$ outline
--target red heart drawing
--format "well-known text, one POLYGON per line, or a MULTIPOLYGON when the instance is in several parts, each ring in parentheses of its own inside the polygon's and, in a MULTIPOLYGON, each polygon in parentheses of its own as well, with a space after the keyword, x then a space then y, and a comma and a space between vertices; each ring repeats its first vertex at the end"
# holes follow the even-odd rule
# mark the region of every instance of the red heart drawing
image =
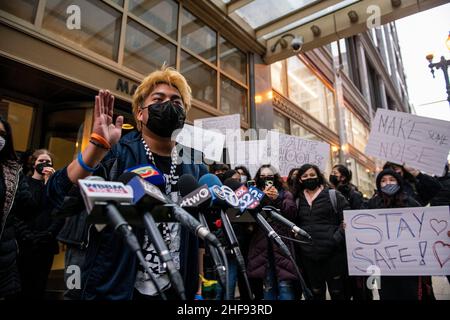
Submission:
POLYGON ((430 221, 430 225, 431 227, 435 232, 438 236, 443 231, 447 229, 448 223, 446 220, 442 220, 432 219, 430 221))
POLYGON ((450 250, 450 244, 445 243, 442 241, 436 241, 433 245, 433 252, 435 257, 439 264, 440 264, 441 268, 450 260, 450 255, 444 260, 442 262, 437 252, 437 250, 436 245, 438 244, 443 246, 444 247, 448 247, 450 250))

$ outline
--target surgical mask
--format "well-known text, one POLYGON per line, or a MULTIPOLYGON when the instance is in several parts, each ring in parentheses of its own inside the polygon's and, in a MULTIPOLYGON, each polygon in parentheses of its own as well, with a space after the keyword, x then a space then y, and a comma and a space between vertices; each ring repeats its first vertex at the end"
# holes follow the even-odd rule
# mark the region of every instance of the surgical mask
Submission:
POLYGON ((0 150, 1 152, 6 144, 6 140, 4 138, 0 136, 0 150))
POLYGON ((320 185, 319 178, 308 178, 310 179, 302 180, 303 187, 304 185, 305 189, 307 189, 311 191, 316 189, 320 185))
POLYGON ((171 137, 174 131, 183 127, 185 122, 186 116, 184 109, 180 106, 175 105, 172 101, 165 101, 167 102, 157 103, 153 104, 147 107, 148 111, 148 118, 146 126, 150 131, 157 135, 161 137, 167 138, 171 137))
POLYGON ((240 178, 240 182, 244 184, 247 182, 247 176, 243 175, 241 175, 240 178))
POLYGON ((397 184, 388 184, 382 187, 381 186, 381 191, 385 194, 389 196, 395 195, 399 190, 400 188, 401 187, 397 184))

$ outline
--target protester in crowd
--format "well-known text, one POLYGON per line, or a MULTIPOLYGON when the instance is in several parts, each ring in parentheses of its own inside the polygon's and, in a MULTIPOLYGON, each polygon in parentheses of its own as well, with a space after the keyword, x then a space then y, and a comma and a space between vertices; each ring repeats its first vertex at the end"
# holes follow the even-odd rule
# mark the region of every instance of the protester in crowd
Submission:
MULTIPOLYGON (((380 172, 376 179, 376 183, 377 191, 373 197, 367 202, 367 209, 380 209, 410 207, 419 207, 422 205, 404 190, 404 180, 400 174, 389 168, 380 172)), ((420 276, 380 276, 380 282, 381 289, 379 290, 380 300, 421 300, 426 299, 429 295, 424 287, 420 276)))
POLYGON ((213 164, 209 166, 209 172, 217 176, 221 181, 222 182, 224 182, 224 178, 223 176, 226 171, 230 170, 230 168, 227 164, 217 163, 213 163, 213 164))
POLYGON ((295 182, 297 179, 298 172, 298 168, 294 168, 290 170, 286 180, 289 191, 294 192, 295 192, 294 189, 295 182))
MULTIPOLYGON (((339 191, 346 199, 349 204, 351 210, 356 210, 361 209, 365 200, 361 192, 359 192, 356 186, 351 183, 352 173, 347 167, 341 164, 333 166, 329 179, 331 186, 339 191)), ((373 298, 372 291, 366 286, 367 277, 359 276, 349 276, 346 273, 346 283, 345 290, 347 299, 360 300, 372 300, 373 298)), ((347 266, 345 270, 348 270, 347 266)))
MULTIPOLYGON (((264 300, 293 300, 295 297, 294 285, 296 285, 298 278, 293 262, 280 251, 276 246, 269 242, 265 232, 258 228, 250 244, 247 269, 249 278, 254 278, 263 279, 264 283, 264 300)), ((265 193, 266 197, 262 200, 265 204, 274 206, 280 210, 282 215, 291 220, 295 219, 296 207, 291 193, 286 188, 281 177, 271 165, 264 165, 260 167, 255 176, 256 186, 265 193)), ((290 232, 289 228, 274 221, 271 224, 274 230, 281 236, 289 236, 290 232)), ((291 243, 288 243, 292 252, 294 251, 291 243)))
POLYGON ((230 178, 235 179, 235 180, 240 181, 240 174, 235 170, 230 169, 224 173, 223 174, 223 181, 225 181, 230 178))
POLYGON ((22 286, 21 296, 25 298, 40 299, 44 299, 47 281, 53 262, 54 255, 59 252, 59 248, 56 237, 64 222, 62 219, 55 219, 51 217, 51 208, 45 198, 45 185, 50 177, 55 171, 53 168, 53 160, 49 151, 45 149, 38 149, 32 155, 32 160, 34 168, 33 175, 25 177, 33 197, 39 206, 34 214, 34 217, 25 221, 17 218, 15 225, 16 236, 18 240, 19 247, 18 264, 22 286))
POLYGON ((251 175, 247 167, 243 166, 238 166, 233 169, 236 170, 240 176, 240 182, 247 185, 247 182, 251 180, 251 175))
POLYGON ((390 162, 385 162, 387 163, 383 166, 383 170, 389 168, 393 170, 403 178, 404 184, 404 190, 408 195, 412 197, 417 201, 423 206, 428 205, 431 199, 440 191, 441 187, 439 181, 435 178, 429 175, 425 174, 414 168, 405 165, 401 165, 390 162))
POLYGON ((22 172, 22 167, 18 160, 14 147, 11 126, 4 118, 0 116, 0 204, 2 204, 2 210, 0 220, 0 299, 7 299, 16 297, 21 290, 20 277, 17 265, 17 254, 18 250, 14 227, 15 218, 26 219, 32 217, 33 211, 37 206, 36 202, 33 198, 22 172))
MULTIPOLYGON (((71 164, 55 173, 49 181, 48 193, 59 206, 74 184, 91 174, 101 176, 109 180, 116 180, 128 168, 144 164, 152 164, 165 174, 166 185, 159 188, 174 200, 177 200, 177 184, 179 176, 183 174, 191 174, 197 179, 207 171, 203 164, 196 164, 194 159, 202 159, 196 151, 179 153, 171 137, 174 131, 182 128, 191 103, 191 90, 184 77, 174 69, 165 67, 146 76, 133 95, 132 107, 138 130, 121 137, 122 115, 113 123, 114 98, 109 91, 101 90, 95 100, 94 120, 90 142, 71 164)), ((95 228, 89 228, 90 245, 87 249, 86 258, 81 271, 82 299, 107 299, 122 300, 126 299, 149 300, 162 298, 123 239, 109 225, 100 231, 95 228)), ((198 262, 198 239, 178 223, 157 223, 168 245, 171 255, 177 263, 184 281, 187 299, 193 299, 197 291, 199 275, 198 262)), ((171 284, 167 273, 144 229, 135 227, 135 232, 143 245, 144 256, 158 284, 169 299, 177 299, 178 295, 171 284)))
MULTIPOLYGON (((402 177, 404 186, 404 191, 409 196, 413 198, 423 206, 427 206, 432 198, 441 190, 442 186, 437 179, 429 175, 425 174, 414 168, 409 167, 405 165, 401 165, 390 162, 388 162, 383 166, 383 170, 389 168, 393 170, 402 177)), ((428 299, 435 300, 432 284, 432 280, 431 276, 422 276, 421 279, 425 295, 424 297, 428 299)))
POLYGON ((340 192, 328 188, 324 177, 317 165, 305 164, 299 168, 295 185, 295 197, 298 210, 295 223, 309 233, 313 240, 312 244, 300 246, 299 255, 299 265, 303 267, 315 300, 325 300, 327 285, 332 300, 341 300, 345 299, 344 285, 346 272, 345 268, 346 262, 344 233, 343 226, 343 211, 350 208, 346 199, 340 192))

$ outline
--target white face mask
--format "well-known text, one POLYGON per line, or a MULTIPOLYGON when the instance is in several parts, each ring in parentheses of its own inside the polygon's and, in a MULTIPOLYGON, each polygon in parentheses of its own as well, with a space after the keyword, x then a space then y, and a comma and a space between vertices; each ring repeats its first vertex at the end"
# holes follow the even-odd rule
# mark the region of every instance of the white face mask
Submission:
POLYGON ((5 139, 4 138, 0 136, 0 151, 2 151, 6 143, 5 139))
POLYGON ((240 175, 240 182, 244 184, 247 182, 247 177, 242 175, 241 177, 240 175))

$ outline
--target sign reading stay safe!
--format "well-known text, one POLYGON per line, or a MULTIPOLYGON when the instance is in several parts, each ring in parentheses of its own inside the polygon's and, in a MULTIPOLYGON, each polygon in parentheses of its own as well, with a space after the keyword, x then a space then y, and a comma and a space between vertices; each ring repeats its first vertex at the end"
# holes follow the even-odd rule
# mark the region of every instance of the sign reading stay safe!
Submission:
POLYGON ((448 206, 440 206, 436 207, 397 208, 389 209, 359 210, 344 211, 344 218, 346 226, 345 232, 349 275, 370 275, 374 269, 379 269, 381 276, 398 275, 450 275, 450 239, 447 234, 450 229, 450 212, 448 206))
POLYGON ((450 122, 446 121, 417 116, 411 114, 383 109, 378 109, 372 125, 368 143, 366 147, 366 154, 395 163, 407 165, 433 175, 442 176, 444 168, 450 148, 450 122))

